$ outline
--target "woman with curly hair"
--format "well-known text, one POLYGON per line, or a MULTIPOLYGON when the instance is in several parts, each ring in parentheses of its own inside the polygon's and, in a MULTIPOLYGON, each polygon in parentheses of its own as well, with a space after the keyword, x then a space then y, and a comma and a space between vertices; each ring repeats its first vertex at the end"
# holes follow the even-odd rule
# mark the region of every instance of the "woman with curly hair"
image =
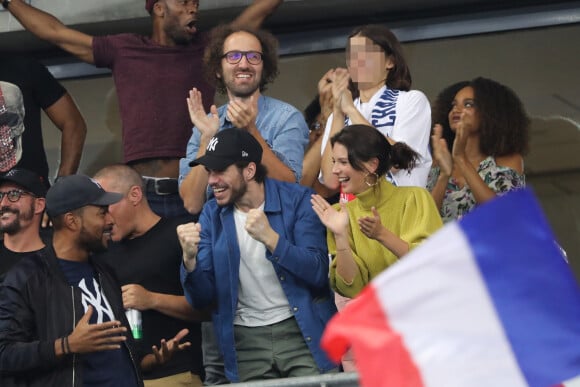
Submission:
POLYGON ((520 100, 512 90, 496 81, 480 77, 473 80, 457 91, 448 110, 447 121, 451 130, 455 135, 451 149, 444 135, 444 129, 442 123, 435 125, 432 140, 433 153, 436 164, 428 186, 445 222, 456 219, 471 211, 476 205, 493 199, 496 195, 525 186, 525 177, 523 171, 523 155, 528 151, 529 131, 529 119, 520 100))
MULTIPOLYGON (((449 152, 451 152, 455 136, 455 132, 451 129, 448 117, 455 96, 460 90, 469 85, 470 81, 460 81, 443 89, 437 96, 431 107, 432 123, 438 127, 441 127, 442 138, 446 140, 448 146, 449 152)), ((436 160, 434 160, 434 164, 436 164, 436 160)))

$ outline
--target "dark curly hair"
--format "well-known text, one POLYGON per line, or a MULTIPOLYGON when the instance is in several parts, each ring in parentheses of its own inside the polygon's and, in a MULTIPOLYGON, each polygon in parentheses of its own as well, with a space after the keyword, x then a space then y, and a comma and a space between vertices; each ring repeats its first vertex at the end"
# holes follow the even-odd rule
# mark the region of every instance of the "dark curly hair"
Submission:
POLYGON ((349 49, 350 39, 355 36, 362 36, 368 38, 383 49, 386 57, 390 57, 394 63, 394 67, 390 70, 385 83, 388 88, 409 91, 411 88, 412 80, 410 70, 403 55, 402 47, 399 41, 392 31, 383 25, 376 25, 372 24, 356 27, 348 37, 347 46, 347 54, 349 49))
POLYGON ((479 77, 470 82, 468 86, 472 87, 474 91, 475 105, 480 116, 480 149, 483 154, 495 156, 504 156, 517 153, 524 156, 528 151, 530 134, 529 133, 530 120, 526 113, 522 103, 514 91, 508 87, 490 79, 479 77))
POLYGON ((450 128, 448 115, 451 109, 452 102, 459 91, 460 90, 469 85, 469 81, 460 81, 443 89, 437 96, 432 105, 432 121, 433 125, 438 124, 442 126, 443 130, 442 137, 446 140, 450 153, 452 148, 455 137, 455 133, 450 128))
POLYGON ((366 171, 362 163, 370 160, 375 157, 379 160, 376 172, 377 176, 384 176, 393 166, 399 169, 411 170, 416 164, 420 156, 406 144, 402 142, 397 142, 392 146, 387 140, 377 129, 371 126, 358 124, 346 126, 339 132, 333 136, 330 140, 332 147, 336 143, 341 144, 347 148, 349 162, 354 169, 360 171, 366 171))
POLYGON ((234 27, 230 25, 221 25, 214 28, 210 33, 208 45, 205 50, 204 55, 204 70, 207 80, 215 86, 218 92, 222 94, 226 94, 226 88, 222 78, 218 78, 215 74, 221 74, 222 70, 221 61, 224 54, 223 49, 225 40, 231 35, 238 32, 246 32, 256 37, 260 43, 262 48, 263 71, 260 83, 260 91, 264 91, 267 84, 273 81, 278 76, 278 42, 274 36, 268 32, 263 30, 254 30, 241 27, 234 27))

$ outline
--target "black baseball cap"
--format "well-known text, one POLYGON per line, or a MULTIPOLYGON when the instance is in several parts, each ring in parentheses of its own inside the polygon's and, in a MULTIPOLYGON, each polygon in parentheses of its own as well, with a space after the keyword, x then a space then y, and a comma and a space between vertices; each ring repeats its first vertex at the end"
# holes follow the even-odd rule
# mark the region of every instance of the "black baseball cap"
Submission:
POLYGON ((222 171, 234 163, 241 161, 260 163, 262 158, 262 148, 260 144, 251 134, 244 130, 234 128, 221 130, 208 142, 205 155, 193 160, 189 165, 193 167, 201 164, 211 170, 222 171))
POLYGON ((26 169, 20 168, 13 168, 8 171, 0 175, 0 183, 9 182, 16 184, 37 197, 45 197, 47 193, 47 189, 45 185, 44 179, 35 173, 26 169))
POLYGON ((116 203, 122 199, 123 195, 119 193, 105 191, 96 181, 86 175, 76 174, 59 178, 49 190, 46 196, 46 206, 47 214, 51 217, 57 216, 83 207, 88 205, 105 206, 116 203))

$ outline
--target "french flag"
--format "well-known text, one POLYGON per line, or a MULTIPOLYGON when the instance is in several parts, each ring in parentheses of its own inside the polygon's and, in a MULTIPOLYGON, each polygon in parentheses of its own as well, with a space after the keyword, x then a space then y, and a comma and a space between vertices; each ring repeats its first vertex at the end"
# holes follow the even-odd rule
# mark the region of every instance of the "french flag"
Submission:
POLYGON ((321 345, 336 362, 348 347, 353 349, 362 386, 415 387, 515 387, 520 386, 549 387, 558 385, 579 386, 580 364, 580 290, 533 195, 527 190, 518 190, 479 207, 460 221, 449 224, 378 277, 338 315, 328 323, 321 345))

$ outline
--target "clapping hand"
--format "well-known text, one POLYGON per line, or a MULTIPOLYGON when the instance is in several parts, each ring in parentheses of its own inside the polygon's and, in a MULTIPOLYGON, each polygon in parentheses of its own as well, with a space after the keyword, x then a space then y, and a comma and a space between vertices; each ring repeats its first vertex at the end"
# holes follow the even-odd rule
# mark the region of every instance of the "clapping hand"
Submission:
POLYGON ((338 211, 333 207, 323 198, 319 195, 313 193, 311 200, 312 208, 318 216, 323 224, 325 226, 336 235, 343 234, 348 230, 349 220, 348 213, 345 203, 340 202, 341 211, 338 211))
POLYGON ((375 207, 370 208, 374 216, 367 216, 359 218, 358 221, 359 227, 363 234, 369 238, 372 239, 378 240, 382 231, 384 228, 381 222, 379 214, 375 207))
POLYGON ((452 150, 452 156, 454 160, 465 157, 465 153, 468 135, 467 134, 468 129, 463 121, 463 112, 461 116, 462 119, 457 123, 456 128, 456 134, 452 150))
POLYGON ((326 121, 332 112, 333 104, 332 81, 333 76, 335 69, 330 69, 321 78, 318 83, 318 87, 319 102, 321 109, 321 115, 323 120, 326 121))
POLYGON ((343 114, 348 115, 348 111, 355 108, 351 91, 349 89, 350 76, 348 70, 343 68, 337 68, 332 75, 331 90, 332 90, 334 109, 338 108, 343 114))
POLYGON ((258 96, 252 95, 249 99, 249 101, 244 101, 240 99, 233 99, 229 101, 227 108, 227 116, 230 121, 236 128, 249 130, 251 128, 256 126, 256 120, 258 112, 258 96))
POLYGON ((448 148, 447 142, 442 136, 443 129, 440 124, 436 124, 433 129, 432 141, 433 153, 434 158, 442 173, 446 176, 451 176, 452 171, 453 167, 453 160, 448 148))
POLYGON ((189 93, 189 97, 187 98, 187 102, 190 118, 193 124, 200 132, 202 137, 208 139, 214 136, 219 131, 219 118, 216 105, 212 105, 210 109, 210 115, 205 111, 202 102, 202 96, 200 91, 194 88, 189 93))

